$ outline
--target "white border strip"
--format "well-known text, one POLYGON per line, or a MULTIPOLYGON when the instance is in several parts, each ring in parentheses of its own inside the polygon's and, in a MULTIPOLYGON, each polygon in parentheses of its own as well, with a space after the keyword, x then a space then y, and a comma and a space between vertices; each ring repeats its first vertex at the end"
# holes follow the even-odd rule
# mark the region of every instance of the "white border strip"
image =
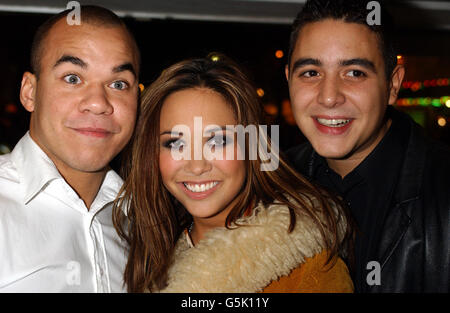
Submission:
MULTIPOLYGON (((296 16, 291 18, 283 17, 264 17, 242 16, 209 15, 191 14, 156 12, 141 12, 133 11, 111 10, 121 17, 129 16, 138 19, 170 19, 191 20, 208 21, 231 22, 267 23, 270 24, 291 24, 296 16)), ((0 5, 0 11, 10 12, 29 13, 54 14, 62 11, 66 9, 65 7, 31 6, 5 5, 0 5)))
POLYGON ((65 9, 64 7, 54 7, 38 6, 34 6, 12 5, 6 5, 0 4, 0 11, 14 12, 27 13, 46 13, 51 14, 58 13, 65 9))
MULTIPOLYGON (((152 19, 172 19, 187 20, 208 21, 231 22, 263 23, 268 24, 291 24, 296 16, 288 17, 272 17, 238 16, 212 15, 190 14, 158 12, 146 12, 113 10, 118 16, 123 17, 128 16, 143 20, 152 19)), ((66 9, 65 7, 33 6, 5 5, 0 4, 0 11, 11 12, 30 13, 53 14, 58 13, 66 9)), ((439 10, 450 11, 450 2, 445 2, 431 1, 427 2, 423 1, 409 1, 408 3, 418 8, 430 10, 439 10)), ((448 30, 450 30, 450 24, 442 24, 437 28, 448 30)), ((292 2, 296 1, 300 2, 301 0, 286 0, 292 2)), ((256 1, 254 0, 245 0, 248 1, 256 1)), ((262 0, 266 2, 270 0, 262 0)))
POLYGON ((114 11, 117 15, 122 17, 127 16, 131 16, 137 19, 150 19, 154 18, 171 19, 190 20, 207 21, 230 22, 241 22, 256 23, 279 24, 291 24, 296 16, 292 16, 292 18, 286 17, 276 17, 234 16, 219 15, 203 14, 193 14, 171 13, 154 13, 146 12, 124 11, 114 11))
POLYGON ((450 11, 450 2, 446 1, 418 1, 415 0, 406 2, 405 3, 421 9, 433 10, 437 10, 450 11))

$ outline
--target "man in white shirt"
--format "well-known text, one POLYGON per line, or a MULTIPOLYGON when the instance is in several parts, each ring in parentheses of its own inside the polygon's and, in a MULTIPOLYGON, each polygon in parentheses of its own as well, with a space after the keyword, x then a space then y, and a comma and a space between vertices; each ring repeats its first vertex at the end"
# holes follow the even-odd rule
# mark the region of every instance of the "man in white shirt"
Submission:
POLYGON ((122 179, 107 165, 122 150, 131 137, 135 123, 138 99, 138 74, 140 61, 138 48, 132 36, 122 21, 111 11, 98 7, 86 6, 81 8, 81 25, 68 24, 68 10, 53 17, 38 29, 32 46, 31 61, 33 73, 27 72, 23 75, 20 93, 20 99, 25 109, 31 113, 30 129, 10 154, 0 156, 0 292, 113 292, 124 291, 123 272, 127 259, 125 246, 118 236, 112 224, 111 204, 122 185, 122 179))

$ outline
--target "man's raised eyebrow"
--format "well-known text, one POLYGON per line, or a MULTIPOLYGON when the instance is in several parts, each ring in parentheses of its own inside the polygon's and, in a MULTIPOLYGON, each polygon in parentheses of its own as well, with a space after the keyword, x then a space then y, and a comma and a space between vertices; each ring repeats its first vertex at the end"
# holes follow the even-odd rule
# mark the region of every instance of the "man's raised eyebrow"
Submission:
POLYGON ((128 62, 120 65, 113 68, 112 72, 115 73, 121 73, 119 72, 129 71, 136 77, 137 75, 133 65, 132 64, 128 62))
POLYGON ((75 65, 79 66, 83 68, 87 68, 88 64, 86 63, 81 59, 77 57, 69 55, 64 55, 55 63, 54 68, 63 63, 71 63, 75 65))
POLYGON ((340 61, 340 65, 343 66, 349 66, 356 65, 364 67, 370 70, 375 73, 377 73, 376 67, 375 66, 373 62, 367 59, 363 58, 353 58, 355 59, 344 60, 340 61))
POLYGON ((311 58, 300 58, 293 63, 291 71, 294 72, 299 68, 310 65, 321 66, 322 64, 322 62, 320 60, 311 58))

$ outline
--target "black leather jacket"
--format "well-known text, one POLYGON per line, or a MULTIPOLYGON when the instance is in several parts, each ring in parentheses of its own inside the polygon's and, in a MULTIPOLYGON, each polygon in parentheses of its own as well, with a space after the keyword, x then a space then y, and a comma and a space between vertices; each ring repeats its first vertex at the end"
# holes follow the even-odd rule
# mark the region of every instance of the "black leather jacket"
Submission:
MULTIPOLYGON (((405 114, 397 111, 393 114, 398 118, 408 119, 411 129, 410 136, 398 184, 395 188, 394 203, 389 209, 383 227, 380 244, 377 249, 377 258, 381 268, 381 285, 366 285, 362 292, 450 292, 450 252, 449 248, 450 232, 450 150, 448 146, 432 141, 423 134, 423 130, 405 114)), ((301 173, 313 180, 312 174, 316 154, 310 144, 308 143, 290 149, 287 153, 288 158, 301 173)), ((377 172, 384 169, 372 169, 377 172)))

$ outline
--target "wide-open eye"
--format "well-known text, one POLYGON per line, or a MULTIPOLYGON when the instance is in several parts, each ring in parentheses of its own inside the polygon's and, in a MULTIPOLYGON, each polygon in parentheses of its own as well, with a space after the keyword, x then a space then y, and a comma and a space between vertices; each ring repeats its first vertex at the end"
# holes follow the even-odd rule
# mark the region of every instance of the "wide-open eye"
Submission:
POLYGON ((127 89, 129 85, 125 82, 120 80, 119 81, 115 81, 109 85, 109 87, 114 89, 121 90, 127 89))
POLYGON ((70 74, 63 77, 64 81, 70 84, 74 84, 73 85, 81 83, 81 79, 76 75, 74 74, 70 74))

